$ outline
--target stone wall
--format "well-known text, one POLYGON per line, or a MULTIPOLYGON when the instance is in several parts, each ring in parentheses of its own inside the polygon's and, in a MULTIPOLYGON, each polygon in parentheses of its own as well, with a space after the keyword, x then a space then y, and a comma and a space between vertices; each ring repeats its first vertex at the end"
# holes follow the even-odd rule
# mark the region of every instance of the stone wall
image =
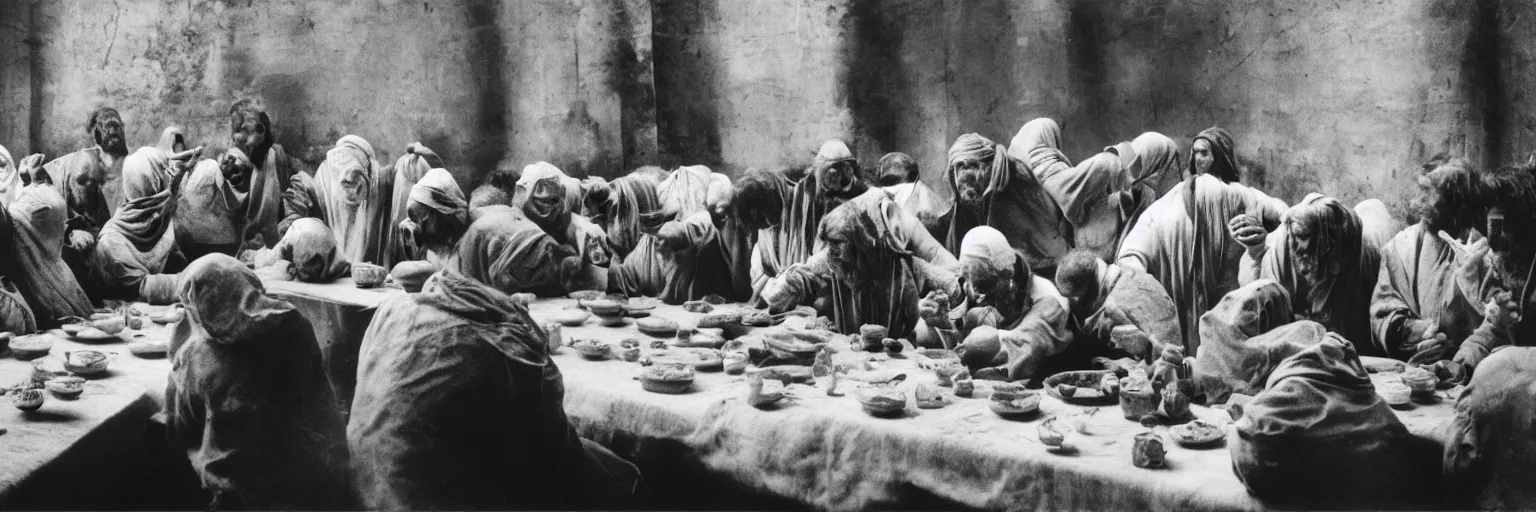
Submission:
POLYGON ((945 152, 956 135, 975 131, 1005 144, 1029 118, 1048 115, 1064 125, 1067 154, 1075 161, 1151 129, 1185 144, 1201 129, 1218 124, 1235 133, 1246 178, 1291 201, 1319 189, 1351 202, 1375 195, 1401 211, 1420 161, 1444 150, 1490 166, 1521 159, 1536 146, 1536 123, 1525 110, 1536 33, 1521 22, 1536 12, 1524 3, 1487 0, 1368 1, 1272 0, 548 0, 348 1, 52 0, 0 2, 0 144, 58 155, 87 144, 84 122, 91 108, 109 103, 124 113, 133 145, 151 144, 163 126, 182 123, 198 143, 223 147, 230 101, 258 95, 273 107, 281 143, 314 165, 337 137, 352 132, 369 139, 387 161, 416 139, 439 151, 466 187, 492 169, 547 160, 575 174, 615 175, 642 164, 706 164, 731 174, 753 166, 804 165, 827 137, 847 138, 868 166, 889 150, 911 153, 940 193, 945 152))

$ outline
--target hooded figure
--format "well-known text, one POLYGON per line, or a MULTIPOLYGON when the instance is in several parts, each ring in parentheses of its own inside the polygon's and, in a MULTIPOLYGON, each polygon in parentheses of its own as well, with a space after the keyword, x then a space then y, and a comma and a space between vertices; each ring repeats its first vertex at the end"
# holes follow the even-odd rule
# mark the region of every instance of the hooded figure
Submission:
POLYGON ((1196 386, 1205 395, 1207 405, 1224 404, 1233 393, 1253 396, 1263 391, 1271 373, 1287 358, 1323 340, 1328 332, 1322 325, 1311 321, 1292 321, 1290 295, 1284 287, 1273 281, 1259 280, 1248 284, 1228 294, 1212 310, 1201 316, 1201 353, 1192 360, 1191 367, 1196 386))
POLYGON ((1322 340, 1281 361, 1267 379, 1264 390, 1243 408, 1243 416, 1235 423, 1236 435, 1228 439, 1234 471, 1252 495, 1274 505, 1332 509, 1397 508, 1423 502, 1423 492, 1433 481, 1423 468, 1432 468, 1436 447, 1416 441, 1374 388, 1352 345, 1330 333, 1322 340))
POLYGON ((343 255, 352 262, 385 263, 392 226, 392 210, 389 203, 393 189, 392 177, 377 163, 372 146, 360 137, 349 135, 340 139, 330 150, 312 178, 302 173, 294 175, 293 180, 284 196, 284 205, 287 212, 285 225, 304 217, 320 219, 330 228, 343 255))
POLYGON ((1239 287, 1239 271, 1245 247, 1230 236, 1229 223, 1236 215, 1253 215, 1266 231, 1277 228, 1287 205, 1283 202, 1240 184, 1223 182, 1212 176, 1191 177, 1159 199, 1141 215, 1122 243, 1117 257, 1119 265, 1143 271, 1157 279, 1177 305, 1186 347, 1197 347, 1199 343, 1199 316, 1231 291, 1239 287))
POLYGON ((451 174, 443 169, 430 169, 411 188, 403 203, 407 216, 400 224, 403 252, 401 261, 425 259, 439 265, 451 257, 455 246, 469 226, 469 207, 462 191, 451 174))
POLYGON ((609 190, 600 205, 608 225, 606 231, 609 246, 617 259, 623 260, 639 245, 642 235, 640 228, 640 218, 642 213, 658 211, 660 207, 656 192, 657 181, 648 175, 636 172, 614 180, 608 184, 609 190))
MULTIPOLYGON (((955 205, 948 215, 948 230, 945 245, 951 253, 958 252, 963 238, 971 229, 983 225, 995 227, 1025 256, 1026 262, 1033 271, 1048 278, 1054 275, 1056 260, 1070 250, 1074 236, 1071 224, 1035 175, 1008 153, 1008 149, 976 134, 961 135, 949 150, 946 178, 954 193, 955 205)), ((1045 147, 1055 143, 1045 134, 1040 140, 1045 147)))
POLYGON ((210 509, 290 510, 295 509, 337 510, 351 507, 345 424, 324 370, 312 324, 291 304, 268 296, 256 275, 237 259, 216 253, 195 261, 182 273, 177 295, 186 308, 186 339, 173 350, 173 368, 167 383, 165 411, 169 436, 175 445, 185 450, 205 489, 215 496, 210 509))
MULTIPOLYGON (((637 469, 600 446, 577 436, 563 409, 563 376, 550 355, 546 335, 523 306, 490 286, 447 269, 430 278, 421 293, 382 302, 361 343, 357 387, 347 431, 356 473, 356 486, 367 509, 414 510, 610 509, 626 504, 638 485, 637 469)), ((499 254, 465 255, 466 259, 500 259, 499 254)), ((544 235, 531 223, 526 230, 544 235)))
POLYGON ((441 159, 431 150, 417 142, 408 146, 405 154, 394 164, 394 178, 390 203, 391 215, 388 229, 389 237, 389 257, 379 265, 391 269, 395 263, 420 258, 412 256, 409 244, 400 228, 401 223, 408 218, 407 211, 409 197, 415 184, 419 181, 431 170, 443 167, 441 159))
POLYGON ((351 263, 341 252, 329 227, 317 219, 311 218, 303 218, 297 220, 290 226, 274 251, 286 267, 275 273, 281 275, 269 276, 313 283, 329 283, 350 275, 351 263))
POLYGON ((856 159, 846 144, 839 140, 833 139, 825 142, 818 151, 809 174, 795 184, 791 199, 785 205, 782 221, 787 239, 782 264, 786 266, 807 261, 818 249, 818 236, 822 218, 834 208, 871 190, 863 180, 859 179, 856 159))
POLYGON ((18 165, 10 153, 4 146, 0 146, 0 207, 10 204, 19 196, 25 184, 22 179, 18 165))
POLYGON ((177 246, 173 225, 177 204, 178 181, 184 174, 174 174, 172 155, 158 148, 144 147, 125 158, 123 164, 124 203, 102 230, 97 245, 90 258, 90 273, 87 282, 93 290, 103 298, 119 300, 143 300, 153 304, 168 304, 175 301, 176 274, 163 274, 167 263, 177 246))
POLYGON ((1527 509, 1536 497, 1536 485, 1532 485, 1536 474, 1536 452, 1526 440, 1531 439, 1536 423, 1536 410, 1530 406, 1536 398, 1536 375, 1531 374, 1536 367, 1536 347, 1505 347, 1486 357, 1455 402, 1455 417, 1443 455, 1443 470, 1449 486, 1457 495, 1450 508, 1505 510, 1527 509))
POLYGON ((1211 127, 1200 132, 1192 141, 1192 155, 1188 167, 1188 176, 1197 176, 1201 174, 1209 174, 1226 183, 1238 183, 1240 178, 1235 151, 1235 143, 1231 134, 1221 127, 1211 127))
POLYGON ((517 215, 509 206, 488 206, 480 209, 478 215, 460 240, 454 258, 442 266, 490 286, 506 294, 526 292, 545 297, 560 296, 568 292, 566 284, 575 278, 582 267, 582 260, 574 248, 559 244, 536 224, 517 215))
POLYGON ((756 233, 750 231, 737 219, 729 214, 734 189, 729 178, 704 166, 687 166, 676 170, 657 186, 658 198, 664 211, 673 212, 675 219, 685 219, 700 213, 708 214, 718 233, 715 243, 700 255, 700 275, 725 275, 729 286, 722 289, 720 295, 735 303, 750 299, 750 254, 756 233))
POLYGON ((540 161, 525 167, 516 182, 514 192, 510 204, 515 209, 523 209, 535 190, 535 185, 550 180, 556 180, 564 194, 566 211, 580 213, 584 200, 583 191, 580 180, 569 176, 558 168, 548 162, 540 161))
MULTIPOLYGON (((641 213, 641 231, 644 235, 635 249, 618 265, 610 267, 608 290, 628 295, 659 297, 666 303, 677 304, 711 295, 733 296, 731 270, 723 248, 722 233, 711 212, 721 210, 730 196, 731 185, 728 179, 701 166, 680 168, 656 188, 658 196, 655 200, 660 210, 641 213)), ((639 202, 651 203, 647 197, 639 202)))
POLYGON ((1338 200, 1317 194, 1311 194, 1288 212, 1286 222, 1268 235, 1260 256, 1256 258, 1253 249, 1246 256, 1243 283, 1253 279, 1254 260, 1258 258, 1256 278, 1276 281, 1287 288, 1292 298, 1292 310, 1298 317, 1316 321, 1350 341, 1359 340, 1360 347, 1368 348, 1370 355, 1386 356, 1370 343, 1370 303, 1379 270, 1380 257, 1376 249, 1362 240, 1362 219, 1338 200))
POLYGON ((534 222, 558 243, 576 249, 583 259, 583 269, 576 281, 567 284, 581 290, 602 290, 607 288, 607 277, 611 251, 607 248, 606 233, 584 216, 578 214, 572 209, 581 205, 571 196, 570 187, 576 187, 580 199, 580 183, 566 176, 547 164, 542 162, 526 169, 519 186, 521 203, 518 207, 525 218, 534 222))
POLYGON ((764 287, 763 297, 776 310, 786 310, 798 305, 808 305, 824 295, 831 298, 831 318, 841 333, 856 333, 863 324, 885 325, 891 338, 908 338, 918 327, 918 301, 932 292, 941 291, 950 296, 959 296, 959 283, 955 273, 916 257, 908 248, 911 231, 900 227, 909 217, 889 198, 882 194, 860 196, 829 212, 822 222, 820 239, 827 247, 827 263, 823 266, 804 264, 791 266, 764 287))
POLYGON ((186 140, 183 129, 178 126, 172 126, 164 129, 155 147, 168 154, 176 154, 188 149, 186 140))
POLYGON ((110 177, 115 178, 121 174, 122 158, 113 158, 114 164, 110 166, 102 160, 100 148, 91 148, 72 153, 48 163, 44 167, 52 184, 64 198, 66 206, 66 242, 63 253, 64 259, 80 281, 85 281, 89 271, 87 260, 94 249, 99 232, 111 216, 112 207, 103 191, 110 177))
POLYGON ((944 317, 925 318, 917 329, 915 340, 919 345, 955 349, 972 372, 980 378, 1007 380, 1020 380, 1039 375, 1041 366, 1065 366, 1051 360, 1068 349, 1073 339, 1069 326, 1068 304, 1051 282, 1031 272, 1024 259, 1001 232, 985 225, 971 230, 962 242, 960 258, 964 283, 959 303, 944 317))
POLYGON ((757 230, 749 267, 752 292, 749 302, 758 308, 767 305, 762 296, 762 287, 788 267, 790 235, 781 215, 793 192, 795 185, 781 173, 762 169, 750 169, 737 181, 732 206, 732 217, 738 220, 745 228, 757 230))
MULTIPOLYGON (((8 332, 18 334, 29 334, 37 331, 37 322, 26 297, 20 291, 16 283, 25 269, 18 264, 18 249, 15 244, 16 230, 8 208, 12 201, 3 199, 0 203, 0 240, 10 244, 5 248, 0 248, 0 332, 8 332)), ((17 175, 19 180, 20 171, 13 169, 17 175)), ((36 162, 40 157, 31 159, 36 162)))
POLYGON ((27 300, 39 328, 50 328, 58 325, 58 319, 67 316, 88 317, 93 311, 90 300, 61 256, 66 242, 66 221, 68 214, 64 199, 53 185, 38 180, 41 170, 33 174, 31 183, 23 188, 19 196, 7 206, 12 228, 10 244, 14 252, 16 267, 15 275, 7 276, 15 279, 21 293, 27 300))

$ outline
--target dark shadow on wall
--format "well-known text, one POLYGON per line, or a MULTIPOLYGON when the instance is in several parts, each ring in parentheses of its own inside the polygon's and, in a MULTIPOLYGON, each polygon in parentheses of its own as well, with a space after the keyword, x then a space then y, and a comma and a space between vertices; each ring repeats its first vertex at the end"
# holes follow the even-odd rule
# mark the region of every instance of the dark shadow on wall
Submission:
POLYGON ((717 166, 723 161, 719 114, 720 90, 716 75, 719 54, 717 36, 720 25, 719 0, 656 0, 653 4, 653 36, 657 123, 658 164, 668 168, 696 164, 717 166))
POLYGON ((898 128, 902 123, 915 121, 908 113, 916 101, 902 62, 904 26, 920 30, 934 27, 908 24, 909 20, 902 16, 901 2, 874 0, 851 0, 848 15, 850 28, 843 55, 848 76, 842 83, 846 90, 848 107, 854 119, 855 149, 865 169, 872 169, 885 152, 902 150, 898 138, 898 128))
POLYGON ((637 11, 631 7, 645 4, 634 0, 615 1, 611 26, 620 31, 610 59, 614 67, 607 77, 609 90, 617 91, 620 96, 620 135, 623 150, 619 169, 604 169, 603 174, 610 178, 620 176, 637 167, 655 163, 657 159, 657 134, 655 126, 657 121, 655 82, 653 70, 652 49, 648 47, 637 48, 637 42, 652 37, 647 33, 639 33, 637 29, 652 28, 651 24, 641 23, 645 13, 637 11))
MULTIPOLYGON (((466 161, 470 176, 458 176, 460 181, 476 185, 495 168, 508 150, 506 113, 508 88, 506 84, 504 64, 505 51, 497 19, 500 9, 498 0, 468 0, 466 22, 470 35, 466 50, 478 98, 475 129, 467 142, 466 161)), ((445 148, 432 147, 441 153, 445 148)))
MULTIPOLYGON (((1509 121, 1507 110, 1511 104, 1506 92, 1502 61, 1510 53, 1506 47, 1501 12, 1505 3, 1497 0, 1477 0, 1472 6, 1472 22, 1462 56, 1464 94, 1480 109, 1485 147, 1483 166, 1490 168, 1504 162, 1521 162, 1524 155, 1513 154, 1520 148, 1511 148, 1507 137, 1509 121)), ((1439 2, 1433 8, 1446 10, 1465 9, 1469 7, 1463 2, 1439 2)))

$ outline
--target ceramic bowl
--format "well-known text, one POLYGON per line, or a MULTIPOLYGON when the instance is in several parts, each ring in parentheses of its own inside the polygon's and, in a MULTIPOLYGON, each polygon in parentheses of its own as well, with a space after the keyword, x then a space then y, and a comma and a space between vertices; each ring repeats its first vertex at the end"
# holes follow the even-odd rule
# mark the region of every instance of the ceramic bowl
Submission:
POLYGON ((659 299, 650 297, 636 297, 628 299, 625 309, 627 315, 633 318, 642 318, 650 316, 654 309, 660 306, 662 302, 659 299))
POLYGON ((49 357, 36 359, 31 362, 32 366, 31 381, 36 384, 41 384, 49 380, 54 378, 74 375, 65 368, 64 363, 61 359, 49 357))
POLYGON ((585 358, 592 360, 603 360, 608 359, 611 355, 612 349, 608 344, 595 340, 585 339, 574 341, 571 345, 579 354, 585 358))
POLYGON ((932 384, 919 384, 914 391, 914 397, 917 407, 921 409, 936 409, 945 407, 950 403, 949 399, 942 389, 932 384))
POLYGON ((582 325, 591 317, 591 313, 582 309, 566 309, 555 312, 550 319, 561 325, 569 327, 578 327, 582 325))
POLYGON ((1093 403, 1114 402, 1114 395, 1104 392, 1103 384, 1107 375, 1113 375, 1113 371, 1097 370, 1095 371, 1073 371, 1058 373, 1047 378, 1042 383, 1047 393, 1056 398, 1067 402, 1091 404, 1093 403))
POLYGON ((81 350, 65 352, 64 369, 79 375, 95 375, 105 372, 108 367, 109 360, 106 354, 95 350, 81 350))
POLYGON ((437 271, 436 266, 426 261, 404 261, 396 264, 390 273, 394 280, 398 284, 407 292, 416 293, 420 291, 427 279, 437 271))
POLYGON ((388 274, 385 268, 380 266, 368 263, 353 263, 351 267, 351 275, 354 283, 357 287, 364 288, 371 288, 376 287, 382 284, 388 274))
POLYGON ((680 394, 688 392, 691 388, 694 380, 694 370, 690 366, 670 364, 672 365, 657 365, 647 368, 640 376, 643 389, 650 392, 668 394, 680 394))
POLYGON ((9 345, 14 357, 21 360, 31 360, 49 354, 57 337, 47 333, 31 334, 13 338, 9 345))
POLYGON ((584 308, 599 316, 623 316, 625 309, 625 305, 613 300, 604 298, 605 299, 585 300, 578 302, 584 308))
POLYGON ((1203 420, 1197 419, 1190 422, 1171 427, 1170 432, 1174 438, 1180 445, 1189 446, 1203 446, 1212 444, 1225 438, 1226 434, 1225 429, 1220 425, 1203 420))
POLYGON ((1006 419, 1018 419, 1032 414, 1038 411, 1042 399, 1040 393, 1028 391, 1009 397, 1005 396, 1001 398, 995 393, 989 401, 989 407, 997 415, 1006 419))
POLYGON ((642 333, 657 337, 672 337, 677 336, 679 325, 675 322, 664 318, 654 317, 636 319, 636 326, 642 333))
POLYGON ((1410 388, 1412 396, 1428 396, 1433 394, 1436 388, 1439 383, 1439 379, 1431 372, 1422 368, 1415 367, 1408 369, 1401 374, 1401 381, 1410 388))
POLYGON ((581 290, 568 293, 568 297, 580 301, 587 301, 603 299, 607 295, 603 292, 598 290, 581 290))
POLYGON ((695 313, 709 313, 714 309, 713 305, 705 301, 699 300, 694 300, 690 301, 686 301, 682 306, 685 311, 695 313))
POLYGON ((1058 447, 1062 446, 1070 429, 1060 421, 1058 417, 1051 417, 1038 426, 1038 436, 1040 441, 1044 444, 1051 447, 1058 447))
POLYGON ((83 391, 86 380, 80 377, 72 376, 64 376, 50 379, 45 383, 45 388, 53 394, 62 398, 74 398, 79 396, 83 391))
POLYGON ((748 366, 749 360, 747 352, 733 351, 724 354, 722 358, 723 369, 727 374, 736 375, 743 374, 748 366))
POLYGON ((856 397, 865 412, 875 417, 892 417, 900 415, 905 409, 907 404, 906 397, 898 388, 870 388, 861 391, 856 397))
POLYGON ((36 411, 45 403, 46 396, 41 389, 28 389, 16 393, 14 396, 14 403, 17 408, 24 411, 36 411))

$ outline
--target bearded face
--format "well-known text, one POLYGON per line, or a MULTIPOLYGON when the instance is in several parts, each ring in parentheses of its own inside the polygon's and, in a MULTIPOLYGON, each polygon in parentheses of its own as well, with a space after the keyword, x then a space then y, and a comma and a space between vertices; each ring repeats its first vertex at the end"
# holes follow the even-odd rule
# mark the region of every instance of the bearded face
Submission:
POLYGON ((830 233, 824 239, 828 253, 829 260, 838 279, 850 282, 857 282, 861 273, 860 252, 851 238, 842 233, 830 233))
POLYGON ((1304 223, 1292 221, 1289 226, 1290 232, 1288 239, 1288 250, 1292 259, 1295 264, 1298 275, 1307 282, 1316 283, 1334 275, 1340 266, 1330 262, 1327 252, 1323 246, 1328 243, 1317 239, 1313 229, 1304 223))
POLYGON ((368 184, 368 180, 366 172, 359 163, 354 163, 348 167, 346 171, 342 173, 342 177, 340 182, 344 195, 345 204, 349 206, 356 206, 363 202, 367 196, 366 192, 368 184))
POLYGON ((955 177, 959 194, 959 200, 971 207, 979 207, 983 201, 988 179, 988 173, 989 169, 978 160, 973 158, 965 158, 955 163, 955 177))
POLYGON ((272 145, 272 140, 269 127, 262 119, 262 115, 249 113, 245 114, 238 114, 231 124, 231 144, 245 153, 259 158, 265 155, 272 145))
POLYGON ((104 150, 114 155, 124 155, 128 153, 124 131, 124 124, 120 117, 115 111, 108 110, 99 113, 94 117, 91 129, 94 141, 104 150))

